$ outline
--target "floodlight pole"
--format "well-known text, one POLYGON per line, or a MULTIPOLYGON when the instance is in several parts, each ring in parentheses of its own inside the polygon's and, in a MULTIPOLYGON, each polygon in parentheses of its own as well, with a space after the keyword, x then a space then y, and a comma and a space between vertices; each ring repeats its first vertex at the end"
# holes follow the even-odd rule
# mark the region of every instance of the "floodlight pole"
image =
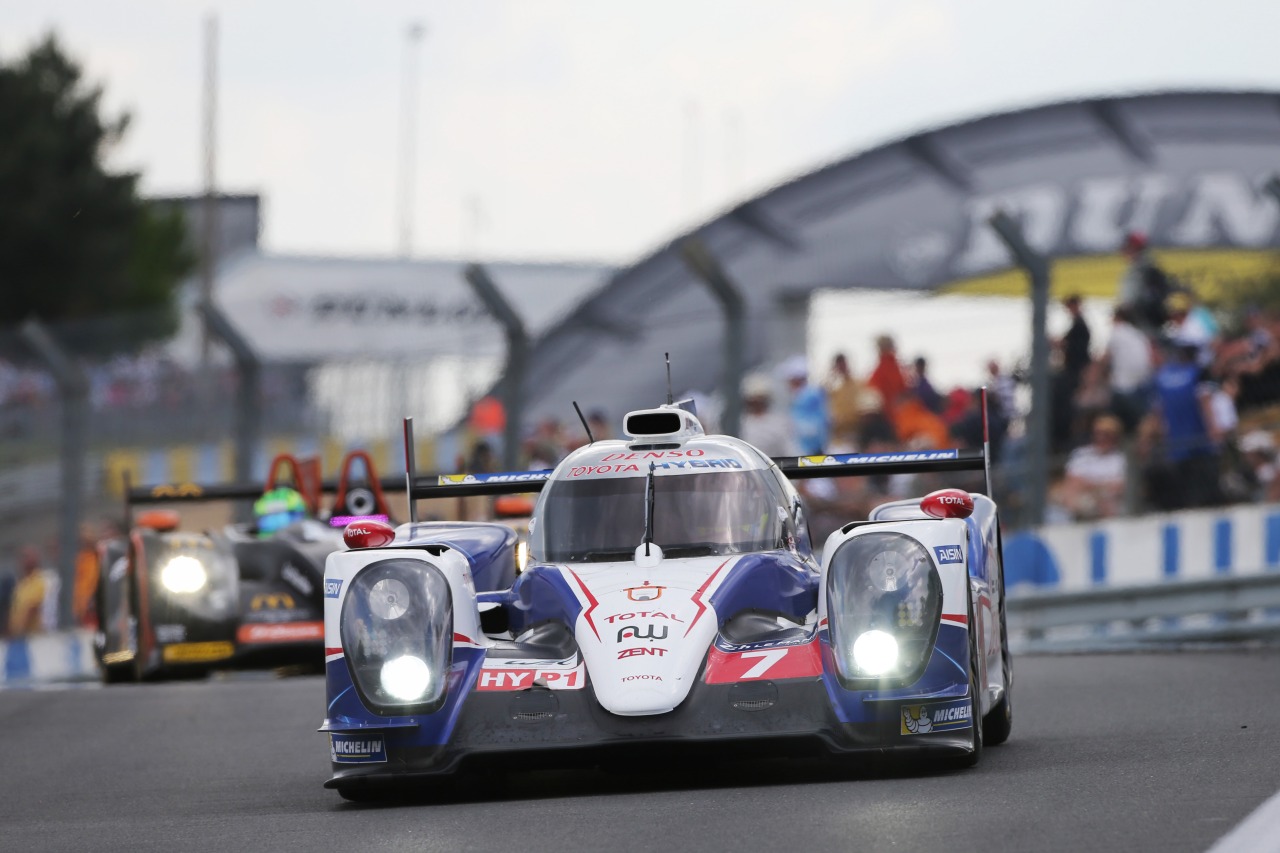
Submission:
POLYGON ((254 455, 261 442, 262 420, 261 386, 262 362, 258 355, 222 311, 210 302, 200 302, 197 308, 211 334, 225 344, 231 352, 238 374, 236 417, 234 430, 235 458, 235 480, 239 483, 246 483, 252 480, 254 455))
POLYGON ((1025 239, 1020 225, 1004 211, 997 211, 988 221, 1030 278, 1032 306, 1032 350, 1031 371, 1032 401, 1026 429, 1027 463, 1028 521, 1035 526, 1043 523, 1047 501, 1050 411, 1049 346, 1046 326, 1050 284, 1048 258, 1030 247, 1025 239))
POLYGON ((71 356, 53 337, 43 323, 33 318, 22 323, 20 334, 24 341, 37 355, 50 371, 58 388, 61 408, 60 491, 58 546, 58 570, 60 579, 59 610, 59 626, 71 627, 76 555, 79 545, 79 526, 81 522, 87 448, 86 431, 89 383, 84 371, 76 364, 71 356))
POLYGON ((724 404, 720 426, 725 434, 738 435, 740 431, 742 402, 741 387, 745 367, 746 303, 741 291, 726 274, 718 260, 699 238, 691 237, 683 242, 680 249, 682 259, 691 272, 705 285, 720 304, 725 318, 725 327, 723 341, 723 366, 722 383, 724 404))
POLYGON ((485 305, 492 316, 504 327, 507 345, 507 355, 503 381, 504 391, 505 421, 503 445, 503 465, 507 471, 519 468, 521 427, 523 419, 524 384, 529 352, 529 339, 522 319, 502 294, 482 265, 472 263, 465 268, 464 277, 477 296, 485 305))

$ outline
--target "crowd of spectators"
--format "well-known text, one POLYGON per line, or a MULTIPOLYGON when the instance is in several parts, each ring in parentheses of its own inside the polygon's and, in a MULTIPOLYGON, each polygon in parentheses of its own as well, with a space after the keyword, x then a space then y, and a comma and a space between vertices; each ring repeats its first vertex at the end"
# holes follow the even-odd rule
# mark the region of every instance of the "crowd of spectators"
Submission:
POLYGON ((1189 288, 1181 286, 1158 268, 1141 234, 1130 234, 1124 248, 1129 259, 1105 344, 1097 348, 1076 296, 1064 302, 1073 319, 1069 331, 1056 342, 1051 431, 1056 458, 1066 459, 1051 495, 1052 520, 1105 518, 1129 512, 1172 510, 1258 500, 1280 500, 1280 480, 1276 476, 1275 429, 1280 422, 1280 319, 1255 305, 1214 312, 1189 288))
MULTIPOLYGON (((1276 430, 1280 425, 1280 319, 1255 306, 1215 312, 1158 268, 1141 235, 1133 234, 1124 247, 1129 260, 1105 337, 1091 330, 1078 295, 1062 301, 1069 322, 1065 333, 1053 341, 1050 404, 1051 481, 1047 521, 1091 520, 1133 513, 1218 505, 1233 501, 1280 500, 1276 430)), ((847 353, 837 354, 821 376, 811 378, 805 356, 790 357, 773 371, 748 374, 742 385, 741 437, 775 457, 824 453, 982 446, 983 434, 980 388, 937 388, 925 357, 902 360, 891 335, 875 340, 875 360, 864 373, 856 370, 847 353)), ((1025 473, 1025 441, 1020 421, 1031 396, 1018 388, 1028 377, 1004 369, 993 359, 986 368, 992 454, 1005 496, 1016 498, 1025 473)), ((921 493, 932 484, 903 477, 871 477, 807 482, 804 487, 815 515, 842 519, 863 517, 877 503, 921 493)), ((530 467, 550 468, 587 439, 580 428, 547 418, 527 435, 523 450, 530 467)), ((610 437, 610 423, 602 412, 591 413, 594 437, 610 437)), ((714 429, 715 411, 699 406, 699 415, 714 429)))

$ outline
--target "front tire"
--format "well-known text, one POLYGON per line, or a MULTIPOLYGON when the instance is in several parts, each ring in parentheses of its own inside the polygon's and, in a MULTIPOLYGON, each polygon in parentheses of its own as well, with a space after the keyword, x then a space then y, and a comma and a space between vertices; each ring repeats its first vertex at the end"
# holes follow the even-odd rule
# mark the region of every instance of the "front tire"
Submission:
POLYGON ((997 540, 1001 555, 1000 566, 1000 602, 999 611, 1002 671, 1004 690, 1001 700, 995 705, 982 721, 984 738, 987 744, 998 745, 1006 742, 1011 733, 1013 715, 1011 698, 1013 675, 1012 656, 1009 648, 1006 613, 1006 605, 1003 570, 1002 544, 997 540))
POLYGON ((972 750, 958 760, 959 767, 974 767, 980 760, 984 745, 984 722, 981 716, 981 694, 982 688, 976 623, 974 617, 974 610, 970 593, 968 605, 969 642, 968 689, 971 711, 972 750))

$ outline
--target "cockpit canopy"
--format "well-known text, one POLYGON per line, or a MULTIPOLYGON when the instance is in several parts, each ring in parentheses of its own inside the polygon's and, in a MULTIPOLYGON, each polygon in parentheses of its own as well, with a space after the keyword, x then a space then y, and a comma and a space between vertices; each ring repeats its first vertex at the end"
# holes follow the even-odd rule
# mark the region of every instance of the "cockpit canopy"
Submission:
MULTIPOLYGON (((654 472, 653 539, 668 558, 728 555, 780 548, 788 499, 771 471, 761 468, 723 468, 654 472)), ((530 531, 531 557, 542 562, 588 562, 629 560, 644 537, 646 477, 643 473, 626 476, 571 476, 549 482, 541 496, 530 531)))

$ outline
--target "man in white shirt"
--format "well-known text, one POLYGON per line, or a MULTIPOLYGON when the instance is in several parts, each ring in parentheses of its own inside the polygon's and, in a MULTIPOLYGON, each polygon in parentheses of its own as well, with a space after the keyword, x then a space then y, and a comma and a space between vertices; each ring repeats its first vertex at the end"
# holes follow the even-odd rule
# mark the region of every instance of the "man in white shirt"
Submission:
POLYGON ((1104 357, 1110 376, 1109 382, 1112 394, 1112 409, 1119 417, 1126 431, 1132 431, 1149 408, 1151 391, 1150 385, 1154 370, 1151 341, 1135 324, 1131 308, 1120 306, 1114 310, 1112 331, 1104 357))
POLYGON ((1124 430, 1118 417, 1103 414, 1094 421, 1091 442, 1073 451, 1068 460, 1062 494, 1064 503, 1076 519, 1086 520, 1120 516, 1123 505, 1127 468, 1127 461, 1119 443, 1124 430))

